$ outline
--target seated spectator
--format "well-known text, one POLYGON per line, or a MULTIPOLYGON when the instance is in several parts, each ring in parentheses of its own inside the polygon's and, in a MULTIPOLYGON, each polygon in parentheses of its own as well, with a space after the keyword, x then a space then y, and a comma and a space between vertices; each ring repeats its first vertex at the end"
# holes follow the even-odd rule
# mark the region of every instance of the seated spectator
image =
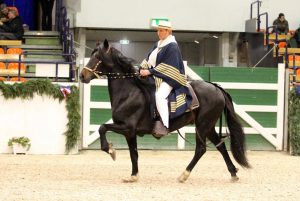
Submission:
POLYGON ((15 10, 16 12, 17 17, 19 14, 17 7, 13 6, 7 7, 9 12, 9 10, 15 10))
POLYGON ((274 26, 273 31, 274 33, 277 30, 278 35, 279 34, 287 34, 289 31, 289 26, 288 22, 285 18, 284 14, 282 13, 281 12, 276 20, 274 20, 273 24, 275 27, 274 26))
POLYGON ((300 48, 300 25, 298 29, 297 28, 293 37, 295 40, 297 44, 297 48, 300 48))
POLYGON ((2 3, 0 6, 0 21, 3 22, 7 22, 9 20, 8 16, 8 12, 9 10, 5 3, 2 3))
POLYGON ((22 19, 17 14, 15 10, 9 10, 8 13, 9 21, 5 23, 4 23, 0 21, 0 39, 4 40, 7 39, 18 40, 22 40, 24 33, 23 25, 22 23, 22 19))

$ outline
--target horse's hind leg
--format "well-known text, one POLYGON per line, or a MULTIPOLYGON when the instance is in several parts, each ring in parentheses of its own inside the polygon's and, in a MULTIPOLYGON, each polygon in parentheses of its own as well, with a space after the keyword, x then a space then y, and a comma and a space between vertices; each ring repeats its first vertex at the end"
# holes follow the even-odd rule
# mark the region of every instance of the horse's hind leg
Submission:
POLYGON ((199 130, 196 129, 196 147, 194 155, 192 160, 189 164, 186 169, 178 179, 179 182, 185 182, 188 178, 190 174, 190 173, 200 159, 204 154, 206 151, 206 141, 205 132, 203 132, 200 134, 199 130))
POLYGON ((238 180, 238 178, 236 174, 237 173, 237 169, 234 165, 229 155, 225 144, 220 138, 214 129, 213 129, 211 133, 207 137, 216 147, 218 150, 222 155, 224 159, 228 169, 231 175, 232 181, 234 181, 238 180))

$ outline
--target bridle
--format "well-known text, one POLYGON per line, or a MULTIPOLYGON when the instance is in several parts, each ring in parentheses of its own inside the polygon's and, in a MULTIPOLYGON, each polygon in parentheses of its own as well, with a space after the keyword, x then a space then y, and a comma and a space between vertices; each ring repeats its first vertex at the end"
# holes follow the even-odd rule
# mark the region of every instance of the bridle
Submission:
MULTIPOLYGON (((83 68, 94 74, 98 79, 101 79, 101 75, 102 76, 104 75, 108 77, 106 78, 113 79, 120 79, 131 78, 138 77, 141 75, 137 72, 133 73, 116 73, 110 72, 106 73, 101 71, 97 71, 98 66, 102 63, 102 60, 100 60, 96 57, 94 58, 98 60, 98 61, 93 68, 89 68, 85 66, 83 68)), ((110 49, 110 45, 108 49, 106 52, 106 54, 109 53, 110 49)))
POLYGON ((85 69, 90 72, 93 73, 98 79, 102 78, 99 76, 103 75, 103 72, 95 70, 97 69, 97 68, 102 62, 100 59, 93 68, 89 68, 85 66, 82 68, 85 69))

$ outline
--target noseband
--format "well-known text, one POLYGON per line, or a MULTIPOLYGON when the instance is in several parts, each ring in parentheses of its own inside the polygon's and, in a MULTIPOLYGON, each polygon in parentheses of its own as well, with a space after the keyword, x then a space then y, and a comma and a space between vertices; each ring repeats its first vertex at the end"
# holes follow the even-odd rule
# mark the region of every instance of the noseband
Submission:
POLYGON ((99 64, 100 65, 102 62, 100 59, 92 69, 85 66, 82 68, 85 69, 92 73, 99 79, 102 78, 99 76, 103 75, 103 72, 98 71, 96 70, 99 64))

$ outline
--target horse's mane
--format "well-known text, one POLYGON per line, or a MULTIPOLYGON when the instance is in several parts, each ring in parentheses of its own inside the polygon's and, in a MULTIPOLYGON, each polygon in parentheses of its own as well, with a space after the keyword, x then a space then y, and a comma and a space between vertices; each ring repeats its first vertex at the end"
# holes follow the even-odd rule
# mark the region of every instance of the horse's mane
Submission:
MULTIPOLYGON (((139 70, 138 69, 134 67, 132 63, 134 62, 134 60, 125 56, 118 50, 112 47, 111 46, 111 51, 112 59, 115 63, 116 64, 121 67, 123 72, 126 73, 135 73, 139 70)), ((147 103, 150 105, 151 102, 155 101, 152 96, 153 95, 152 92, 155 91, 155 84, 148 79, 147 78, 141 79, 140 77, 136 77, 136 79, 132 79, 135 83, 138 88, 140 88, 146 99, 146 103, 147 103)), ((153 111, 150 112, 153 113, 153 111)), ((153 109, 152 107, 151 110, 153 109)))
POLYGON ((121 67, 121 70, 125 73, 132 73, 137 71, 137 70, 133 65, 134 60, 125 56, 118 50, 112 47, 111 46, 111 51, 112 59, 114 63, 121 67))

